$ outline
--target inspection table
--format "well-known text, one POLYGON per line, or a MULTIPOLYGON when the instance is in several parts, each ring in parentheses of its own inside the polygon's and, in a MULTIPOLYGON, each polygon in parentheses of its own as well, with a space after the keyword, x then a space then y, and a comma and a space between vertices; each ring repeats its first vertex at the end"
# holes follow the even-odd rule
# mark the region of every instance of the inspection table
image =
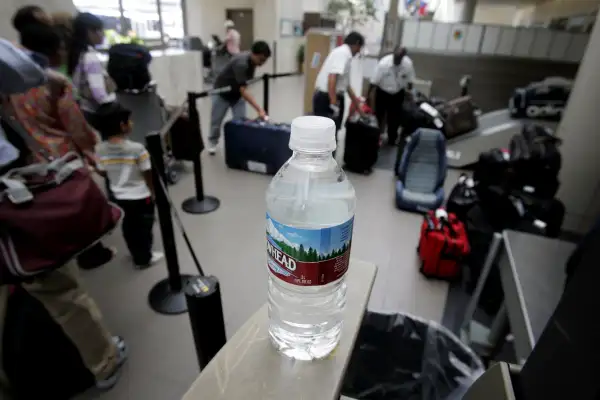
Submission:
POLYGON ((561 298, 566 277, 565 266, 569 257, 576 247, 574 243, 516 231, 507 230, 495 236, 475 290, 471 299, 462 326, 465 330, 471 323, 474 311, 490 271, 497 260, 504 296, 504 302, 492 326, 488 341, 493 347, 499 339, 504 325, 508 322, 513 334, 517 359, 521 364, 527 359, 553 313, 561 298))
POLYGON ((335 351, 326 359, 314 361, 296 361, 286 357, 277 352, 270 342, 268 332, 267 304, 261 307, 228 342, 200 374, 182 400, 224 399, 263 400, 277 399, 292 400, 298 399, 323 400, 338 400, 342 382, 359 330, 370 294, 376 273, 376 268, 374 264, 352 259, 347 276, 347 302, 345 310, 341 341, 335 351))

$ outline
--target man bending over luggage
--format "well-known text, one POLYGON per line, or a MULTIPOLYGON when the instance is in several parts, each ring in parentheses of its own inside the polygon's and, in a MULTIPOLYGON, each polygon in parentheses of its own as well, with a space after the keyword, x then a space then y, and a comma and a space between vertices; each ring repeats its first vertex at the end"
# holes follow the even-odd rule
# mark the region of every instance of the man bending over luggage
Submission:
POLYGON ((236 55, 230 60, 217 77, 214 86, 215 89, 220 88, 230 87, 232 90, 212 96, 211 124, 208 153, 214 156, 221 132, 221 126, 227 111, 231 108, 234 119, 246 118, 246 102, 255 109, 260 119, 267 119, 266 112, 258 104, 248 89, 247 82, 254 77, 256 67, 264 65, 271 55, 271 51, 267 43, 263 41, 258 41, 253 44, 250 52, 242 52, 236 55))
POLYGON ((315 84, 315 92, 313 96, 313 114, 319 116, 331 118, 336 124, 337 131, 341 128, 344 110, 344 93, 348 93, 352 102, 356 107, 361 116, 364 116, 360 106, 360 102, 350 85, 350 75, 351 61, 354 56, 359 53, 365 42, 364 38, 359 32, 351 32, 346 37, 343 44, 332 50, 325 60, 317 76, 315 84))
POLYGON ((387 123, 388 141, 388 145, 394 145, 398 137, 398 131, 403 122, 403 107, 406 91, 412 90, 412 86, 415 79, 415 72, 412 60, 407 55, 407 50, 403 47, 397 47, 393 53, 383 57, 377 65, 375 73, 372 78, 369 93, 381 131, 383 132, 387 123))

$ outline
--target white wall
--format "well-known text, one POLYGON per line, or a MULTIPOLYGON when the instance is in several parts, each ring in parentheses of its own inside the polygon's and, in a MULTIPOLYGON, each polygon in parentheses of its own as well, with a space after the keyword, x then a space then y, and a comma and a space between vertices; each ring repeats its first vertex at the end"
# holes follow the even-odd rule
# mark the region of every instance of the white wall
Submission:
POLYGON ((327 0, 302 0, 302 3, 304 12, 323 12, 326 8, 327 0))
POLYGON ((473 23, 499 25, 513 25, 513 22, 518 11, 518 5, 502 4, 479 4, 476 8, 474 20, 473 23))
POLYGON ((22 0, 0 0, 0 37, 2 37, 12 41, 17 40, 17 35, 12 26, 11 19, 16 10, 26 4, 29 5, 41 5, 48 13, 70 11, 75 13, 76 10, 73 4, 72 0, 27 0, 26 2, 22 0))
POLYGON ((296 20, 300 21, 303 20, 304 10, 304 5, 303 1, 295 0, 275 0, 277 3, 278 13, 278 17, 275 22, 277 29, 277 33, 276 37, 278 42, 277 53, 277 72, 282 73, 296 71, 297 69, 296 55, 299 47, 304 42, 304 38, 300 37, 282 37, 279 35, 280 19, 296 20))

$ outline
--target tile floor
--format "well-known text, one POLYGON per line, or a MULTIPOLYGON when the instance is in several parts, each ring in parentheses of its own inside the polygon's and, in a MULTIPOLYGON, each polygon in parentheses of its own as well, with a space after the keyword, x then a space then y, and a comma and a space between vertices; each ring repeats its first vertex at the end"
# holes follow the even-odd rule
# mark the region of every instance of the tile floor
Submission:
MULTIPOLYGON (((167 275, 164 262, 146 271, 137 271, 132 268, 120 234, 114 234, 107 242, 118 247, 119 253, 116 260, 102 269, 83 273, 85 282, 99 304, 112 331, 125 337, 132 349, 120 383, 111 391, 100 395, 86 393, 79 399, 139 400, 175 400, 181 397, 198 374, 198 369, 187 315, 165 316, 154 313, 147 304, 147 295, 153 285, 167 275)), ((183 221, 205 271, 218 277, 221 283, 227 334, 231 336, 266 299, 266 278, 264 240, 265 191, 270 177, 227 169, 221 152, 214 157, 203 155, 205 192, 221 199, 221 206, 216 212, 202 216, 182 214, 183 221), (237 249, 234 253, 225 245, 236 240, 237 249)), ((448 289, 446 283, 426 280, 418 273, 415 249, 422 217, 396 210, 393 203, 394 181, 392 171, 379 169, 369 176, 349 175, 358 197, 352 256, 375 263, 379 269, 369 306, 373 310, 405 311, 441 322, 448 289)), ((276 121, 288 121, 302 113, 303 82, 301 78, 288 78, 272 84, 270 116, 276 121)), ((172 199, 178 205, 193 193, 193 176, 188 173, 171 190, 172 199)), ((182 272, 194 274, 195 270, 181 235, 176 235, 182 272)), ((203 128, 207 133, 210 110, 208 99, 199 101, 203 128)), ((160 233, 156 225, 156 247, 160 249, 160 233)), ((253 88, 257 94, 262 93, 260 86, 253 88)), ((448 176, 449 187, 456 177, 448 176)))

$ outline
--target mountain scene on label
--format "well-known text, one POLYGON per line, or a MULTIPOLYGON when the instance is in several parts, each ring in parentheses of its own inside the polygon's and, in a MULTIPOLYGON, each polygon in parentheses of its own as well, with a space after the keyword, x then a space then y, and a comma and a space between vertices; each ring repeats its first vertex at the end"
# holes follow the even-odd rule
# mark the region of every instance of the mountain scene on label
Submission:
POLYGON ((301 235, 295 232, 285 235, 278 229, 270 218, 267 218, 267 232, 270 237, 271 242, 283 252, 288 255, 299 261, 308 262, 315 262, 327 260, 338 257, 346 252, 350 246, 350 240, 342 243, 340 248, 334 248, 325 253, 320 253, 317 249, 321 243, 317 241, 320 240, 321 230, 301 230, 301 235), (287 237, 291 235, 299 244, 294 242, 287 237), (301 242, 308 242, 306 245, 301 242), (310 245, 311 241, 314 247, 310 245), (306 236, 314 236, 311 238, 306 236))

